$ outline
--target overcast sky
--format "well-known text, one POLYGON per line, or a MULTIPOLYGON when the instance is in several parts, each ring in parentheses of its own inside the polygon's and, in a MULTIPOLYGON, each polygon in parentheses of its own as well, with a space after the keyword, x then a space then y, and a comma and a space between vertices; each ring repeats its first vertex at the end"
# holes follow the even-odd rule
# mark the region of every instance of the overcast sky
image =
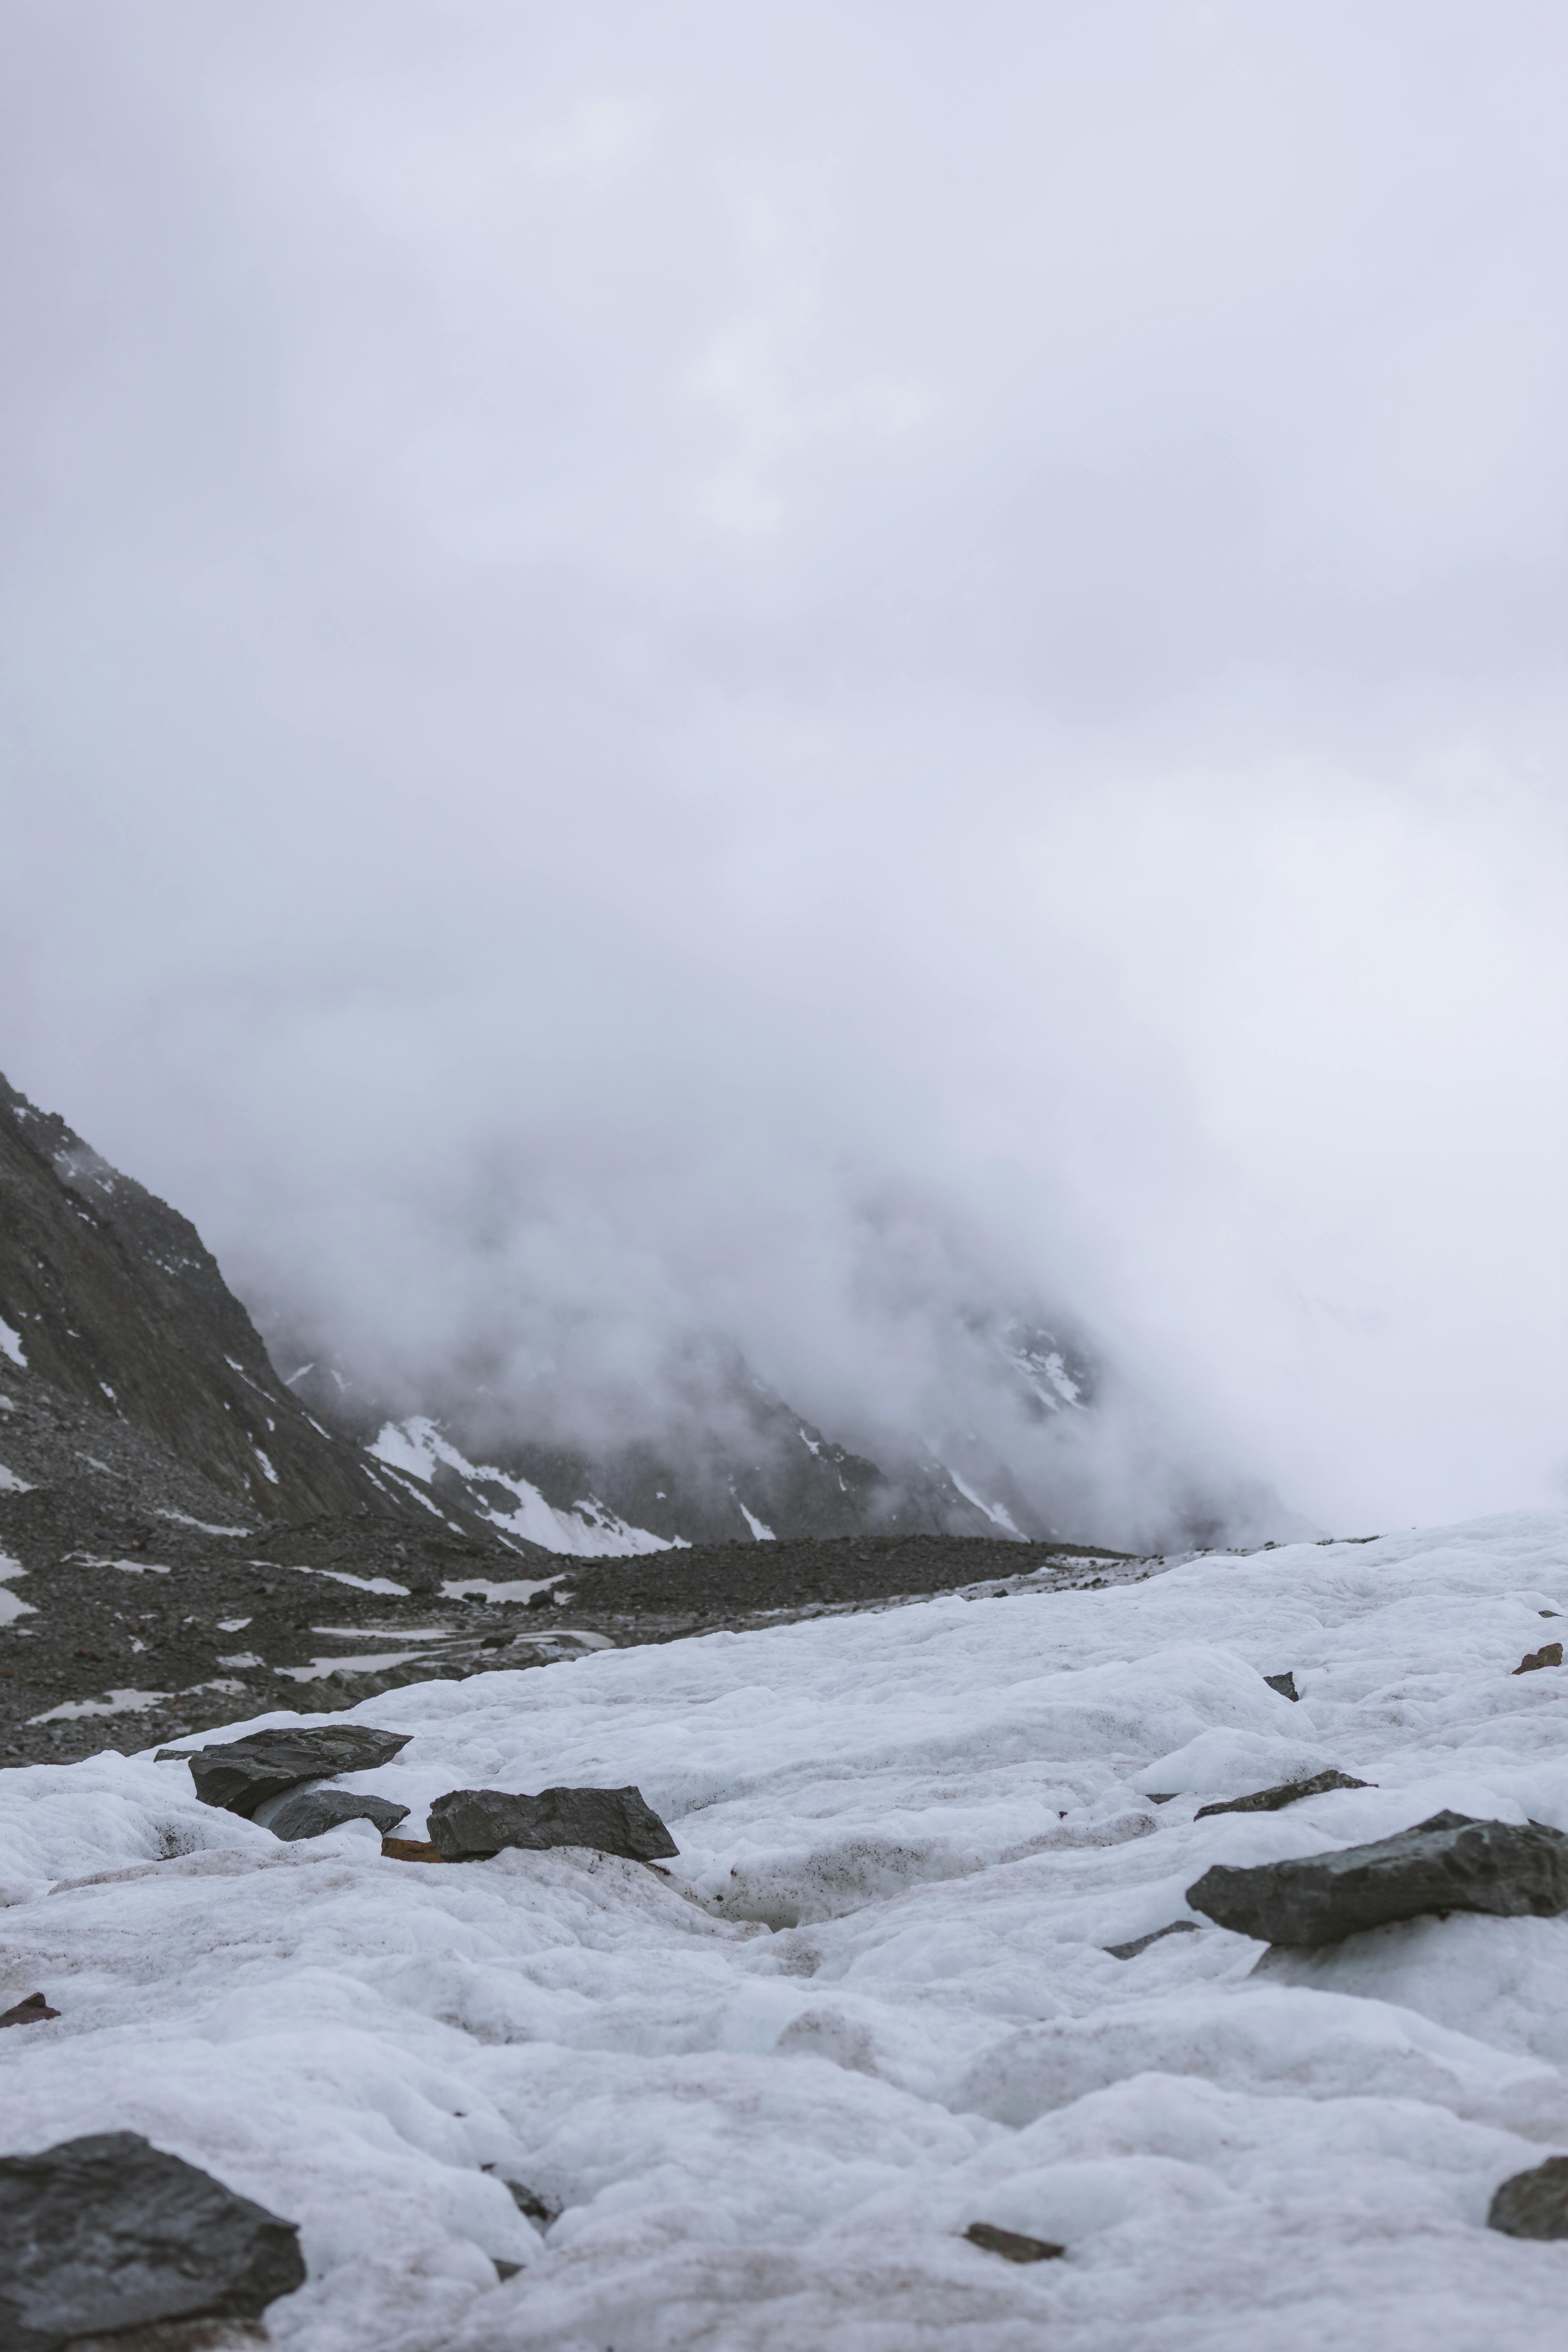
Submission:
POLYGON ((194 1217, 243 1286, 292 1290, 366 1347, 441 1353, 487 1318, 584 1318, 628 1363, 680 1328, 724 1328, 818 1418, 921 1403, 914 1294, 1039 1296, 1082 1315, 1179 1423, 1324 1525, 1356 1531, 1568 1494, 1568 801, 1563 678, 1568 19, 1555 1, 1060 5, 1050 0, 6 0, 4 110, 4 831, 0 842, 0 1067, 194 1217))

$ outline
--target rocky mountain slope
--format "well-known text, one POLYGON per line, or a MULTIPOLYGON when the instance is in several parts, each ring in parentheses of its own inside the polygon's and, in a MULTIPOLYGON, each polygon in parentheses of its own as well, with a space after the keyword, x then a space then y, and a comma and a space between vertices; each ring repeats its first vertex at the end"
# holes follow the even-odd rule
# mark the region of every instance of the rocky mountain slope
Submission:
MULTIPOLYGON (((555 1399, 517 1400, 503 1384, 433 1382, 411 1412, 322 1351, 306 1356, 281 1333, 272 1340, 291 1391, 320 1420, 359 1440, 382 1462, 416 1475, 512 1534, 567 1553, 638 1553, 668 1542, 723 1543, 911 1534, 1051 1541, 1070 1533, 1026 1494, 1005 1461, 972 1430, 952 1431, 932 1444, 889 1433, 875 1460, 827 1435, 767 1385, 734 1345, 709 1338, 670 1350, 657 1399, 634 1399, 627 1419, 647 1421, 640 1433, 584 1446, 541 1440, 534 1428, 551 1423, 555 1399)), ((975 1348, 1018 1415, 1037 1421, 1079 1414, 1093 1402, 1095 1370, 1081 1349, 1038 1327, 1009 1323, 975 1333, 975 1348)))
POLYGON ((405 1480, 311 1418, 279 1380, 258 1332, 191 1223, 134 1180, 113 1169, 58 1117, 37 1109, 0 1076, 0 1352, 11 1374, 43 1383, 89 1413, 91 1427, 129 1427, 154 1443, 246 1517, 295 1522, 365 1513, 404 1523, 425 1508, 405 1480))

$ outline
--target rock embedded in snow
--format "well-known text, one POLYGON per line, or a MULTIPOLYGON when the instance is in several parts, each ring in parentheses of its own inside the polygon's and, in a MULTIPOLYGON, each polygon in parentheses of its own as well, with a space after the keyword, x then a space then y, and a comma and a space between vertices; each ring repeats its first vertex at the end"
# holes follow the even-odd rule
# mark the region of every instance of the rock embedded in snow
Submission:
POLYGON ((384 1834, 407 1817, 409 1808, 375 1796, 327 1788, 300 1790, 285 1798, 265 1823, 281 1841, 293 1842, 312 1838, 350 1821, 364 1819, 384 1834))
POLYGON ((981 2221, 971 2225, 963 2233, 967 2241, 981 2249, 1016 2263, 1027 2263, 1063 2257, 1068 2250, 1062 2245, 981 2221))
POLYGON ((56 2352, 78 2337, 138 2328, 160 2321, 211 2317, 251 2318, 305 2283, 296 2227, 132 2131, 77 2137, 36 2154, 0 2158, 0 2338, 8 2352, 56 2352))
POLYGON ((1556 2155, 1536 2167, 1505 2179, 1494 2195, 1488 2214, 1488 2227, 1514 2237, 1550 2240, 1568 2239, 1568 2157, 1556 2155))
POLYGON ((1513 1672, 1516 1675, 1549 1667, 1560 1666, 1563 1663, 1563 1646, 1562 1643, 1550 1643, 1535 1652, 1527 1654, 1513 1672))
POLYGON ((1293 1669, 1280 1674, 1263 1677, 1267 1685, 1293 1703, 1300 1701, 1300 1694, 1295 1685, 1293 1669))
POLYGON ((1539 1823, 1516 1824, 1442 1811, 1413 1828, 1363 1846, 1245 1868, 1215 1865, 1186 1891, 1187 1902, 1223 1927, 1278 1945, 1318 1948, 1376 1927, 1431 1913, 1463 1911, 1510 1916, 1553 1916, 1568 1909, 1568 1835, 1539 1823))
POLYGON ((429 1835, 445 1860, 483 1859, 506 1847, 541 1850, 555 1847, 587 1847, 644 1863, 677 1855, 679 1851, 662 1821, 646 1803, 637 1787, 610 1789, 556 1787, 530 1795, 483 1790, 456 1790, 438 1799, 429 1810, 429 1835))
POLYGON ((262 1802, 307 1780, 380 1767, 395 1756, 413 1735, 388 1733, 358 1724, 257 1731, 233 1742, 190 1751, 162 1751, 181 1755, 189 1762, 197 1797, 204 1802, 250 1819, 262 1802))
POLYGON ((1301 1780, 1255 1791, 1242 1797, 1212 1802, 1199 1808, 1194 1819, 1232 1812, 1276 1811, 1309 1797, 1336 1790, 1366 1788, 1369 1783, 1334 1769, 1328 1769, 1301 1780))
POLYGON ((61 2012, 48 2005, 41 1992, 36 1992, 0 2013, 0 2028, 15 2026, 57 2019, 61 2012))
POLYGON ((1155 1943, 1173 1935, 1199 1932, 1199 1923, 1181 1919, 1120 1945, 1102 1948, 1109 1955, 1121 1960, 1127 1960, 1138 1956, 1155 1943))

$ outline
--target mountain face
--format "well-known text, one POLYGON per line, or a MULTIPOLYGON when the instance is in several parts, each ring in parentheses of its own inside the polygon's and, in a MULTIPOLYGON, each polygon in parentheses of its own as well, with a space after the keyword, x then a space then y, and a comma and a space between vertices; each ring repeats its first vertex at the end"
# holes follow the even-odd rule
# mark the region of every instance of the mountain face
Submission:
POLYGON ((39 1110, 0 1077, 0 1348, 15 1371, 30 1374, 107 1425, 128 1424, 197 1475, 206 1493, 248 1518, 300 1522, 364 1514, 418 1524, 426 1508, 404 1479, 312 1419, 280 1382, 252 1322, 190 1223, 139 1183, 113 1169, 59 1118, 39 1110))
MULTIPOLYGON (((928 1446, 893 1439, 875 1460, 828 1437, 763 1382, 732 1345, 694 1341, 671 1355, 647 1432, 593 1446, 550 1444, 530 1433, 528 1410, 481 1383, 458 1391, 447 1382, 402 1410, 320 1356, 297 1366, 285 1383, 313 1414, 358 1440, 382 1463, 426 1480, 437 1496, 464 1506, 515 1537, 570 1554, 637 1554, 672 1544, 717 1544, 914 1535, 1042 1540, 1059 1533, 1027 1499, 1002 1459, 973 1433, 956 1432, 928 1446)), ((1010 1326, 993 1339, 997 1378, 1011 1384, 1020 1413, 1037 1418, 1081 1412, 1091 1391, 1092 1367, 1047 1332, 1010 1326)))

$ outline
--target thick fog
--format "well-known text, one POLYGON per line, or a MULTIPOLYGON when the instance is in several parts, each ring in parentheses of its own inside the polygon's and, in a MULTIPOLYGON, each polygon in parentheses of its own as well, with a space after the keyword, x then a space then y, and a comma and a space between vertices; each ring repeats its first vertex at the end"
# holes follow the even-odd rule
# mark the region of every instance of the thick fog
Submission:
POLYGON ((654 1379, 672 1340, 719 1332, 835 1434, 940 1413, 953 1318, 1016 1305, 1077 1318, 1120 1368, 1167 1455, 1229 1465, 1343 1532, 1560 1497, 1568 1485, 1568 858, 1563 675, 1568 23, 1552 5, 1233 5, 649 0, 16 0, 5 10, 5 806, 0 848, 0 1068, 195 1219, 242 1292, 399 1381, 482 1351, 558 1418, 654 1379))

